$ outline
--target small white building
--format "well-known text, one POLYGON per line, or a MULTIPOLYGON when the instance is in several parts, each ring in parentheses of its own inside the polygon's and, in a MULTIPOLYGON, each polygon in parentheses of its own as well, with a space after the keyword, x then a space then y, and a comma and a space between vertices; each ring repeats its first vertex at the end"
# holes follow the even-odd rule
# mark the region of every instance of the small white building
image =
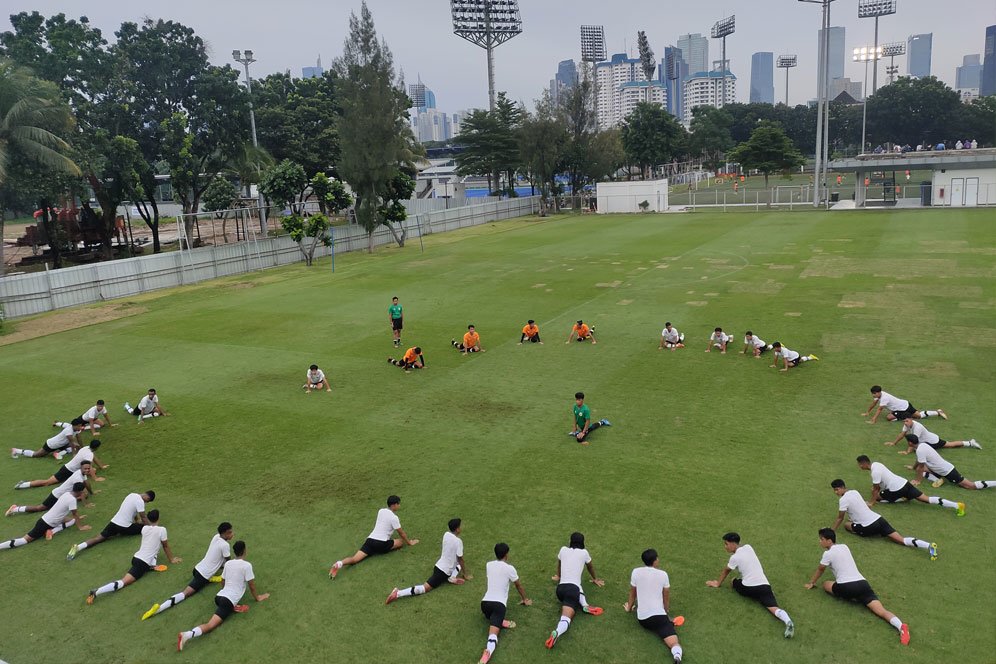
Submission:
POLYGON ((663 212, 668 210, 668 179, 650 181, 601 182, 596 185, 597 212, 601 214, 620 213, 663 212), (646 210, 640 206, 646 202, 646 210))

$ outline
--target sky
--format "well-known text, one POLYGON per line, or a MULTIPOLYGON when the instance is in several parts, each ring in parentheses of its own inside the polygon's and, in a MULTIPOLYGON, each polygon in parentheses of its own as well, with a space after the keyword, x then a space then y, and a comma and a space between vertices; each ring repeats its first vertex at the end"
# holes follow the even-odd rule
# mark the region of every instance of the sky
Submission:
MULTIPOLYGON (((727 56, 738 79, 737 101, 747 101, 751 53, 798 54, 799 66, 790 71, 790 103, 804 103, 816 94, 817 31, 820 23, 820 5, 794 0, 766 0, 691 2, 667 0, 519 0, 524 32, 495 50, 496 88, 530 107, 548 85, 560 60, 579 59, 579 25, 604 25, 608 53, 636 52, 636 32, 644 29, 657 58, 685 32, 708 35, 713 22, 736 13, 736 32, 727 39, 727 56)), ((110 39, 122 21, 139 21, 146 16, 176 20, 194 29, 207 43, 213 64, 231 64, 232 49, 254 50, 253 78, 287 70, 299 77, 303 66, 312 66, 320 55, 325 68, 342 53, 350 12, 359 10, 361 0, 193 0, 106 2, 59 0, 7 0, 0 24, 0 31, 10 30, 8 14, 35 10, 47 16, 61 12, 75 18, 84 15, 110 39)), ((379 35, 386 40, 409 84, 419 78, 435 93, 438 109, 449 112, 488 106, 486 57, 484 50, 452 34, 450 3, 445 0, 367 0, 379 35)), ((996 0, 898 0, 897 14, 881 18, 879 44, 905 40, 911 34, 933 32, 932 73, 952 87, 963 55, 983 52, 985 27, 996 23, 996 0)), ((831 24, 846 27, 846 77, 863 82, 864 66, 850 62, 851 48, 873 44, 874 19, 857 19, 857 0, 835 0, 831 6, 831 24)), ((784 70, 775 71, 775 100, 784 98, 784 70)), ((710 40, 710 61, 720 58, 720 40, 710 40)), ((906 73, 905 55, 896 59, 902 75, 906 73)), ((886 78, 882 61, 878 84, 886 78)))

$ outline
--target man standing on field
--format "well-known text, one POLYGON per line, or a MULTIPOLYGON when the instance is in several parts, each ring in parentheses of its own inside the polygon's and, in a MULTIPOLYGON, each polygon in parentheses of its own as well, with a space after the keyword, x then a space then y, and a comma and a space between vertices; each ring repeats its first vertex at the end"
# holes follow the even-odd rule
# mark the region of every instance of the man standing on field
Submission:
POLYGON ((354 555, 335 562, 329 571, 329 579, 335 579, 342 568, 360 563, 369 556, 384 554, 400 549, 405 545, 414 546, 419 543, 419 539, 410 539, 402 528, 396 512, 400 507, 401 498, 393 494, 387 498, 387 507, 379 510, 376 519, 375 527, 359 550, 354 555), (392 540, 392 535, 396 530, 400 537, 392 540))
POLYGON ((392 298, 392 303, 389 307, 389 320, 391 324, 393 339, 393 344, 396 348, 401 346, 401 336, 403 328, 403 312, 402 305, 399 304, 399 298, 396 296, 392 298))

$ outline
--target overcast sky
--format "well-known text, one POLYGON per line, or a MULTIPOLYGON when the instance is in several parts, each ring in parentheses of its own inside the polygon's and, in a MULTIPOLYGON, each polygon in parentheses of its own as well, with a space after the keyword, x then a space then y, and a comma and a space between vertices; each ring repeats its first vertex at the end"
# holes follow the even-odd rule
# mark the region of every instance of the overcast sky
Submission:
MULTIPOLYGON (((815 96, 819 5, 789 0, 682 2, 669 0, 520 0, 524 32, 496 50, 496 87, 531 105, 554 75, 558 61, 579 57, 579 24, 605 25, 608 53, 635 52, 636 32, 645 29, 659 61, 665 46, 675 44, 678 35, 697 32, 707 36, 714 21, 736 13, 736 33, 726 39, 731 69, 738 78, 738 101, 745 101, 749 89, 750 55, 757 51, 799 55, 799 66, 790 72, 790 102, 800 104, 815 96)), ((230 63, 232 49, 252 49, 258 61, 251 70, 254 77, 288 69, 297 76, 320 55, 325 66, 341 53, 350 11, 359 11, 360 0, 192 0, 105 2, 58 0, 7 0, 0 30, 10 30, 7 14, 35 10, 47 15, 63 12, 74 18, 84 14, 111 39, 121 22, 147 16, 177 20, 193 28, 208 44, 214 64, 230 63)), ((379 34, 385 38, 408 82, 420 78, 436 95, 438 108, 449 111, 488 106, 485 51, 453 35, 449 3, 445 0, 368 0, 379 34)), ((879 42, 905 41, 910 34, 933 32, 932 73, 953 87, 963 55, 983 52, 985 26, 996 23, 996 0, 898 0, 898 14, 881 18, 879 42)), ((831 24, 845 26, 848 61, 852 47, 873 44, 873 19, 857 19, 857 0, 836 0, 832 5, 831 24)), ((863 81, 863 66, 847 62, 847 77, 863 81)), ((776 100, 784 96, 784 71, 775 74, 776 100)), ((720 40, 710 40, 710 61, 720 58, 720 40)), ((906 73, 905 55, 897 59, 901 73, 906 73)), ((879 85, 885 76, 883 62, 879 85)))

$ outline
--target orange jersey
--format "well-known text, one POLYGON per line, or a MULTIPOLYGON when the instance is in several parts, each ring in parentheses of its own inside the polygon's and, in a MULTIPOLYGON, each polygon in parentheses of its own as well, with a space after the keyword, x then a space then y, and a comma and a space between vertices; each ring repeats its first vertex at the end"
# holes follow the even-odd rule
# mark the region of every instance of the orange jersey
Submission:
POLYGON ((472 332, 469 331, 463 335, 463 344, 465 348, 472 348, 478 346, 480 341, 480 336, 476 331, 472 332))
POLYGON ((529 338, 535 337, 539 332, 538 326, 534 325, 527 325, 522 328, 522 334, 529 338))
POLYGON ((418 359, 418 355, 415 351, 414 347, 408 349, 405 353, 403 357, 403 361, 410 364, 414 362, 418 359))
POLYGON ((586 324, 579 325, 575 324, 573 327, 573 332, 575 332, 579 338, 583 338, 588 336, 590 332, 590 327, 586 324))

